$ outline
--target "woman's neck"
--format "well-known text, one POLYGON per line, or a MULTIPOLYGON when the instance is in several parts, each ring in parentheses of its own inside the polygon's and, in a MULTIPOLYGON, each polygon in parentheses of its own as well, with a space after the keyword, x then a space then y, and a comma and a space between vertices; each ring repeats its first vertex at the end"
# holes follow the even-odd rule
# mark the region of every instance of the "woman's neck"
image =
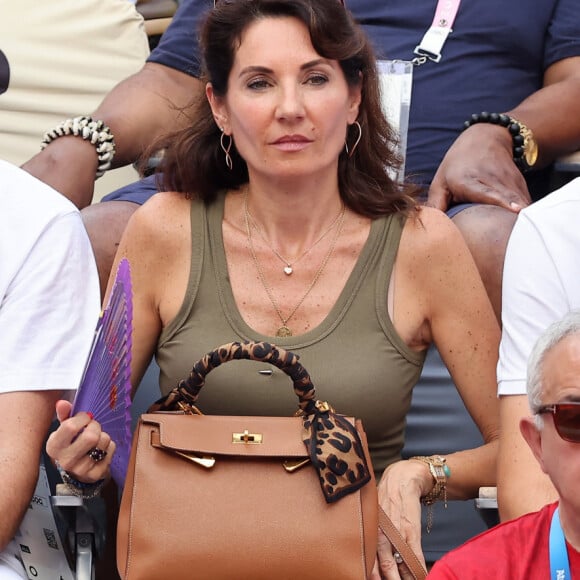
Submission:
POLYGON ((290 255, 299 251, 301 245, 307 245, 315 240, 325 228, 330 227, 342 210, 344 204, 341 200, 336 180, 328 184, 310 183, 306 184, 302 183, 264 184, 253 182, 244 189, 239 202, 242 207, 239 216, 245 220, 245 211, 249 213, 250 219, 268 241, 279 249, 285 245, 290 255))

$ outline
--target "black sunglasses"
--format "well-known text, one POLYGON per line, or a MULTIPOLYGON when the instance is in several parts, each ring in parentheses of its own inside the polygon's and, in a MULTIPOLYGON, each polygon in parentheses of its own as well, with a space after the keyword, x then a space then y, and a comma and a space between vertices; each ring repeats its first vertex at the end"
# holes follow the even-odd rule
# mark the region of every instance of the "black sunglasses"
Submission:
POLYGON ((580 402, 570 402, 568 403, 560 403, 549 405, 544 405, 537 410, 536 414, 540 415, 549 413, 552 414, 556 430, 560 437, 564 440, 575 443, 580 443, 580 402))

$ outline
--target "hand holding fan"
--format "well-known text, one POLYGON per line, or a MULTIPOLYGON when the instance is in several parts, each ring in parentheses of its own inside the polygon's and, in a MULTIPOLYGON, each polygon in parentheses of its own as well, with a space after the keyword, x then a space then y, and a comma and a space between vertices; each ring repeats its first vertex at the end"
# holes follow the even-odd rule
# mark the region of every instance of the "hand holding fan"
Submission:
POLYGON ((131 445, 131 388, 130 377, 132 322, 132 295, 129 262, 124 258, 119 264, 114 284, 106 307, 101 313, 82 380, 74 400, 71 416, 80 411, 92 413, 95 419, 116 444, 116 450, 111 465, 111 475, 119 487, 124 486, 131 445))

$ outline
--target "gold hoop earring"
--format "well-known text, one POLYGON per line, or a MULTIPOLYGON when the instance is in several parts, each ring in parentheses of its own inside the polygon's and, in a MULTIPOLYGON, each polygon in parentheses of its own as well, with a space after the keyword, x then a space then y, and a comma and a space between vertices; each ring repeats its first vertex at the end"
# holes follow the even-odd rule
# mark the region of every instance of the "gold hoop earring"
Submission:
POLYGON ((226 134, 222 131, 220 138, 220 146, 223 151, 225 155, 225 161, 226 165, 230 171, 233 169, 233 164, 232 159, 230 155, 230 151, 232 146, 233 141, 231 136, 226 134), (225 146, 224 141, 224 137, 228 137, 229 141, 227 146, 225 146))
POLYGON ((345 149, 348 156, 351 157, 359 144, 362 137, 362 128, 359 122, 355 121, 352 126, 356 125, 358 129, 358 136, 351 150, 349 150, 348 144, 345 139, 345 149))

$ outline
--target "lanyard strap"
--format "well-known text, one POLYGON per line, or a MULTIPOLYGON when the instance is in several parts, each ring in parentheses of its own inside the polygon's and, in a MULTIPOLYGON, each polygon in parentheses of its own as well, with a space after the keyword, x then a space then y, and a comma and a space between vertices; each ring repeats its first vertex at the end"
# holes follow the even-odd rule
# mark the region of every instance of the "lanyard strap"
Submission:
POLYGON ((549 553, 551 577, 552 580, 571 580, 571 576, 565 538, 561 526, 559 515, 559 508, 556 508, 553 514, 551 522, 549 540, 549 553))
POLYGON ((441 53, 448 36, 452 31, 452 27, 458 11, 461 0, 438 0, 438 2, 432 24, 423 37, 420 43, 414 48, 414 54, 418 56, 412 61, 416 65, 424 64, 428 59, 434 62, 439 62, 441 58, 441 53))

